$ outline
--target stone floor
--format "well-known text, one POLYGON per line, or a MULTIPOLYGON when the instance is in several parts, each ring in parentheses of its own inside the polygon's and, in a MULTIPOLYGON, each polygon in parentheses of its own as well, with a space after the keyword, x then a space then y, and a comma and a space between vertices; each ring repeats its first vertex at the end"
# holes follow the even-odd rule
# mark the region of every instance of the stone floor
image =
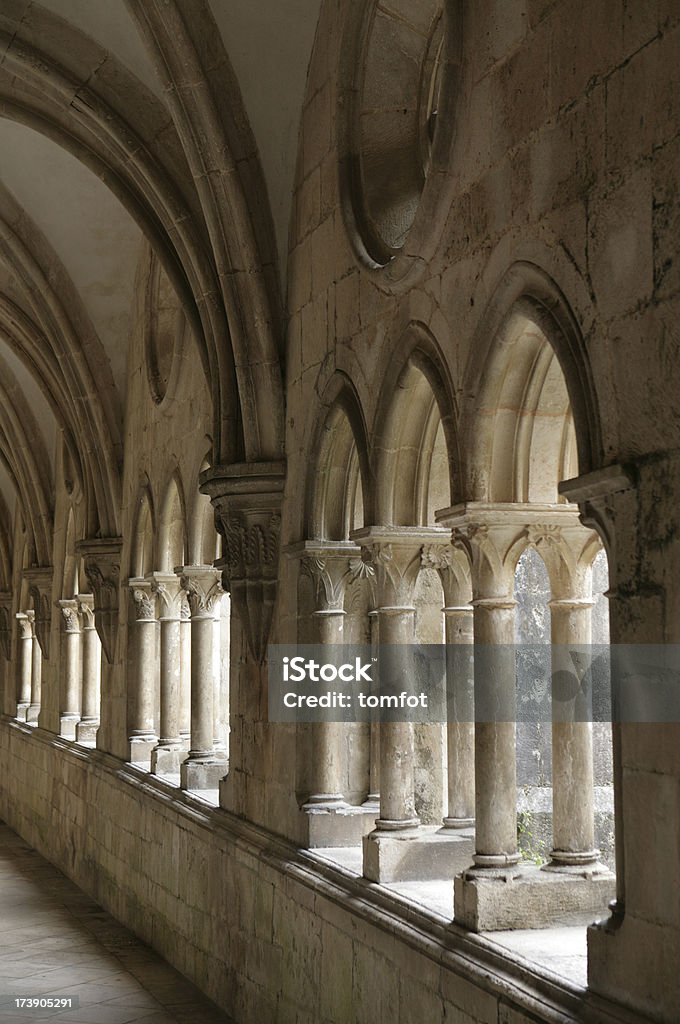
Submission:
POLYGON ((29 1024, 34 1021, 56 1020, 64 1024, 234 1024, 164 960, 125 929, 8 828, 0 822, 0 1024, 29 1024), (16 1008, 15 999, 25 997, 72 997, 77 1007, 63 1010, 16 1008))

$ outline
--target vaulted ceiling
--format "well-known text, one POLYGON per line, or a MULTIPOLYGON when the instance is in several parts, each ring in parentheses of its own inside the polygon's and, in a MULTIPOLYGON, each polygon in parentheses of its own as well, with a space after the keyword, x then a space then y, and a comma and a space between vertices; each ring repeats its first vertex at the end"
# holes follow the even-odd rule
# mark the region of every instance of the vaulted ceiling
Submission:
POLYGON ((127 354, 137 265, 146 235, 171 279, 197 337, 212 394, 217 454, 222 461, 275 457, 282 443, 280 356, 288 231, 302 101, 321 0, 42 0, 4 0, 0 7, 0 544, 7 548, 15 509, 26 527, 31 563, 50 565, 55 485, 62 450, 87 499, 87 532, 92 537, 120 533, 119 509, 127 354), (257 396, 261 396, 269 416, 258 421, 257 396))

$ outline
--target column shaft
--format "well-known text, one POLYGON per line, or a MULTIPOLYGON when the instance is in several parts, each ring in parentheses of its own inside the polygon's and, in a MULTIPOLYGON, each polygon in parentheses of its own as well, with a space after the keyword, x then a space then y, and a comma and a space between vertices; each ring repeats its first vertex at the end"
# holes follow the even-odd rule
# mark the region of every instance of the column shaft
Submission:
POLYGON ((474 825, 475 804, 474 699, 474 660, 472 656, 473 631, 473 608, 469 605, 444 607, 447 677, 447 709, 448 816, 444 818, 444 826, 450 828, 464 828, 474 825))
POLYGON ((18 626, 17 688, 16 693, 16 718, 25 722, 31 696, 32 650, 34 641, 30 616, 34 613, 20 613, 16 615, 18 626))
MULTIPOLYGON (((312 754, 313 768, 312 791, 308 799, 308 804, 329 806, 333 805, 344 804, 342 770, 343 762, 344 724, 340 722, 317 722, 312 727, 312 754)), ((343 643, 345 613, 341 607, 314 612, 321 645, 337 645, 343 643)), ((329 651, 329 661, 333 652, 329 651)))
POLYGON ((475 865, 479 867, 500 868, 516 864, 520 859, 517 847, 516 723, 515 718, 514 600, 491 598, 479 598, 474 601, 475 681, 475 705, 477 720, 475 726, 475 794, 476 842, 475 865))
MULTIPOLYGON (((552 731, 553 817, 553 848, 551 859, 553 866, 597 862, 599 851, 595 849, 594 820, 594 788, 592 733, 592 721, 553 721, 552 731)), ((589 645, 591 638, 591 600, 567 600, 551 601, 551 636, 553 647, 553 674, 564 671, 573 676, 575 671, 573 663, 568 656, 567 645, 589 645)))
MULTIPOLYGON (((414 749, 413 726, 411 722, 383 722, 380 726, 380 817, 376 822, 376 830, 394 831, 417 826, 419 822, 415 809, 414 790, 414 749)), ((382 655, 381 664, 381 691, 383 687, 382 680, 389 678, 390 685, 396 683, 399 677, 409 677, 410 646, 414 642, 415 626, 415 609, 411 607, 379 607, 379 626, 382 655)))
POLYGON ((150 755, 150 744, 156 740, 155 726, 157 665, 156 602, 151 590, 151 583, 142 579, 130 581, 136 617, 133 627, 134 631, 132 690, 129 694, 128 707, 128 734, 131 745, 131 760, 146 760, 150 755))
POLYGON ((34 630, 31 657, 31 696, 30 705, 27 711, 27 722, 37 722, 41 704, 42 676, 42 652, 34 630))

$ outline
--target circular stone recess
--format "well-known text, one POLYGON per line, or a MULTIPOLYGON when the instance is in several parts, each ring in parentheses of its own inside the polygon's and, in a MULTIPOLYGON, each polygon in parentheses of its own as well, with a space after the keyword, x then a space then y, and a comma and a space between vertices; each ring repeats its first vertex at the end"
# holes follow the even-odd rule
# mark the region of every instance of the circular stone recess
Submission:
POLYGON ((421 237, 428 226, 424 223, 414 230, 424 195, 440 165, 448 166, 452 135, 452 109, 447 94, 453 90, 457 64, 451 53, 451 13, 442 0, 373 0, 355 7, 347 26, 343 51, 344 89, 340 91, 346 111, 345 139, 341 141, 341 180, 346 193, 344 207, 350 215, 348 227, 364 264, 381 269, 403 255, 407 237, 412 255, 420 255, 421 237), (441 117, 442 103, 446 103, 445 117, 441 117))
POLYGON ((154 402, 161 404, 170 394, 180 359, 185 330, 185 317, 173 287, 158 260, 152 255, 146 294, 145 327, 145 358, 148 383, 154 402))

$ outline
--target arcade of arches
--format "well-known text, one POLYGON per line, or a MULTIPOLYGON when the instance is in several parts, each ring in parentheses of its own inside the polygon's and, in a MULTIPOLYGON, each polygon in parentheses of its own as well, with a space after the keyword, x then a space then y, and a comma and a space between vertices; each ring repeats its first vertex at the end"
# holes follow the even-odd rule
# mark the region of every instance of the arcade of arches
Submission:
MULTIPOLYGON (((680 1021, 680 724, 476 721, 473 713, 439 723, 275 723, 268 718, 268 648, 271 643, 445 644, 449 706, 473 706, 486 684, 485 651, 521 644, 674 644, 680 637, 680 333, 680 3, 665 0, 0 0, 0 819, 242 1024, 564 1024, 680 1021)), ((502 655, 494 666, 495 699, 515 700, 518 665, 502 655)))

